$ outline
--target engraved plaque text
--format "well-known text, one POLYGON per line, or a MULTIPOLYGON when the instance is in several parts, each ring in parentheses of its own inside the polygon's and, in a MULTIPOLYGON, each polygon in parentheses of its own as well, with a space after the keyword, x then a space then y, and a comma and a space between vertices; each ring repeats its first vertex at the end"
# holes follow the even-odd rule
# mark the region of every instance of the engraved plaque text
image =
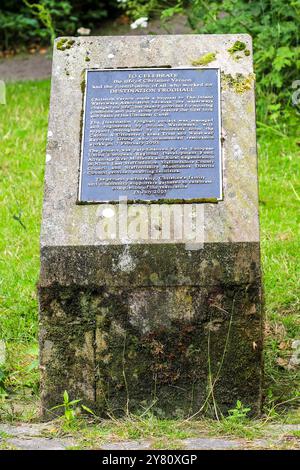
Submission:
POLYGON ((79 202, 116 202, 125 197, 130 201, 170 202, 217 200, 222 199, 222 175, 220 133, 220 100, 219 69, 171 68, 156 69, 134 69, 90 70, 86 72, 86 88, 84 106, 82 148, 79 188, 79 202))

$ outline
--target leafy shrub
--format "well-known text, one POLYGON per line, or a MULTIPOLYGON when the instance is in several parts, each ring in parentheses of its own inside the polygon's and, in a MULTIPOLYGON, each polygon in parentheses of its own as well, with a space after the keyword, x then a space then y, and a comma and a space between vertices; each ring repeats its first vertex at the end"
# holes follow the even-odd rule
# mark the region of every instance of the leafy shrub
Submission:
POLYGON ((120 0, 120 4, 133 19, 142 16, 155 16, 158 12, 162 20, 166 19, 178 12, 185 13, 191 26, 194 31, 202 34, 209 33, 213 34, 240 33, 248 33, 253 37, 254 45, 254 62, 257 79, 256 86, 258 101, 258 119, 264 121, 270 118, 274 123, 284 116, 288 117, 295 116, 295 111, 299 113, 300 107, 292 104, 292 95, 295 89, 299 88, 300 82, 296 83, 300 76, 299 20, 300 14, 300 0, 216 0, 212 2, 203 0, 120 0))
POLYGON ((275 121, 281 116, 290 114, 291 108, 292 84, 299 78, 300 62, 299 27, 300 1, 296 0, 289 1, 279 0, 230 0, 209 2, 194 0, 189 17, 192 26, 198 33, 248 33, 253 37, 254 45, 254 61, 257 78, 258 112, 259 119, 264 120, 268 117, 275 121))
MULTIPOLYGON (((101 0, 87 0, 83 2, 79 0, 40 0, 39 2, 50 15, 52 23, 49 27, 21 0, 1 0, 0 25, 0 40, 3 48, 8 48, 17 43, 27 43, 36 40, 42 43, 49 41, 49 36, 75 34, 78 27, 94 27, 119 5, 132 19, 159 15, 163 21, 178 13, 185 13, 192 28, 199 33, 249 33, 254 39, 254 62, 257 79, 256 84, 258 100, 258 119, 263 122, 270 118, 274 123, 283 117, 290 117, 300 110, 300 106, 292 103, 292 93, 300 94, 296 88, 300 88, 300 58, 299 35, 300 0, 216 0, 212 2, 201 0, 101 0)), ((25 0, 27 4, 36 0, 25 0)))
POLYGON ((37 13, 37 6, 30 7, 29 5, 37 5, 43 8, 45 14, 49 14, 54 31, 56 35, 69 35, 76 34, 77 29, 80 27, 92 28, 98 25, 116 5, 116 0, 86 0, 83 2, 80 0, 65 0, 61 1, 57 0, 1 0, 0 23, 0 42, 2 50, 12 48, 18 44, 27 44, 36 41, 43 43, 48 43, 50 35, 53 35, 52 31, 37 13))

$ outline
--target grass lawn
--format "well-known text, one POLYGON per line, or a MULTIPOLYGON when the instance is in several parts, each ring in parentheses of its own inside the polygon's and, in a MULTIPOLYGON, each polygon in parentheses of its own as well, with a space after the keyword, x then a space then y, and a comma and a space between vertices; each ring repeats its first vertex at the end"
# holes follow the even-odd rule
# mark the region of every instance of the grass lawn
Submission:
MULTIPOLYGON (((0 105, 0 225, 1 229, 0 246, 0 338, 6 343, 6 362, 0 366, 0 419, 32 419, 36 414, 35 405, 28 410, 24 404, 26 400, 31 401, 38 393, 37 303, 36 290, 39 268, 39 229, 41 216, 48 106, 50 85, 49 81, 10 84, 7 88, 7 106, 0 105)), ((285 410, 286 415, 299 405, 300 397, 300 370, 289 361, 296 353, 291 342, 300 338, 299 239, 300 188, 299 159, 300 148, 295 135, 289 135, 289 129, 276 130, 261 126, 259 130, 259 165, 262 254, 266 308, 266 333, 265 352, 266 374, 265 392, 266 398, 266 413, 274 416, 281 410, 285 410)))

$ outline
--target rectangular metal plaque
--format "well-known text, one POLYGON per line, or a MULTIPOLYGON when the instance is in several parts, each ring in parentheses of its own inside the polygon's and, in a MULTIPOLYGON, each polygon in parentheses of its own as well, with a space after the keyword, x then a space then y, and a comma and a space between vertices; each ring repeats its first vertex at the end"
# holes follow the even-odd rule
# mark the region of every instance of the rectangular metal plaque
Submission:
POLYGON ((81 164, 79 183, 79 202, 93 203, 100 202, 118 202, 120 198, 127 198, 128 202, 150 201, 155 202, 186 202, 217 201, 222 199, 222 171, 220 129, 220 80, 219 69, 209 68, 157 68, 145 69, 87 70, 86 75, 86 87, 84 105, 81 164))

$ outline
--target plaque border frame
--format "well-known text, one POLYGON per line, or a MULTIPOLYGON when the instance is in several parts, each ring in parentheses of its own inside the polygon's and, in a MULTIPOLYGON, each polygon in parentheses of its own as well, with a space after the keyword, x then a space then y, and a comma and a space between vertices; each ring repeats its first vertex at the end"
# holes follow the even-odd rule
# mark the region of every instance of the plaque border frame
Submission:
POLYGON ((80 135, 81 139, 80 148, 80 157, 78 175, 78 187, 76 204, 81 205, 104 204, 118 204, 125 201, 129 204, 172 204, 213 203, 218 203, 224 199, 223 176, 224 167, 223 166, 222 140, 221 93, 221 67, 201 67, 201 68, 190 66, 170 66, 166 65, 164 66, 118 67, 96 68, 86 68, 84 76, 84 90, 82 104, 82 116, 80 128, 80 135), (138 199, 132 200, 123 196, 119 197, 119 200, 85 201, 81 199, 83 160, 83 155, 85 136, 84 130, 86 113, 87 83, 89 72, 96 72, 123 71, 157 70, 217 70, 218 90, 218 109, 217 107, 219 131, 218 140, 219 162, 219 191, 220 197, 214 198, 173 199, 169 198, 161 198, 156 200, 138 199))

